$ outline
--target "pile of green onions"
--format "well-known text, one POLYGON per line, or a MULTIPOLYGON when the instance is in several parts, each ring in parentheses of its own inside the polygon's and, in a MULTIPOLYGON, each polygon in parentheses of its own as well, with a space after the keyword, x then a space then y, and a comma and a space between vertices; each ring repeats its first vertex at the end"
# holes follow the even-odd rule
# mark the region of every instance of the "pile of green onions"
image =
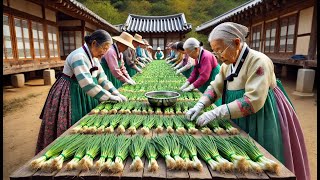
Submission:
POLYGON ((159 154, 156 150, 155 145, 151 142, 153 141, 149 140, 148 141, 145 148, 145 154, 148 160, 148 171, 151 172, 156 172, 159 168, 159 166, 156 160, 157 159, 159 154))
POLYGON ((174 117, 173 120, 173 122, 176 132, 180 135, 186 134, 187 131, 186 130, 184 127, 184 124, 182 122, 182 118, 178 116, 179 117, 174 117))
POLYGON ((133 160, 132 164, 130 166, 130 170, 135 171, 139 171, 143 169, 143 163, 141 159, 142 155, 143 156, 145 148, 147 141, 145 138, 140 135, 135 135, 131 140, 131 144, 129 148, 129 152, 131 157, 133 160))
POLYGON ((106 133, 112 133, 114 132, 114 128, 119 124, 121 120, 121 116, 119 115, 113 115, 115 116, 110 116, 110 120, 111 118, 110 122, 109 127, 108 126, 105 130, 106 133))
POLYGON ((142 133, 145 135, 150 133, 150 129, 154 126, 155 122, 155 119, 153 117, 149 116, 148 117, 144 119, 143 123, 143 127, 141 129, 142 133))
POLYGON ((163 122, 162 117, 158 116, 154 116, 154 118, 158 118, 155 120, 155 128, 156 126, 155 132, 158 134, 163 132, 163 122))
POLYGON ((236 135, 240 133, 238 129, 232 126, 230 122, 228 121, 230 120, 221 119, 219 120, 218 121, 221 126, 225 128, 227 133, 232 135, 236 135))
POLYGON ((105 128, 109 125, 110 121, 109 116, 104 116, 100 124, 100 126, 97 130, 97 133, 100 134, 104 133, 105 132, 105 128))
POLYGON ((111 171, 111 166, 115 156, 115 145, 117 141, 117 136, 116 136, 113 134, 111 134, 107 140, 108 141, 103 144, 102 143, 101 150, 101 155, 99 161, 101 158, 101 166, 100 164, 96 164, 96 168, 99 168, 98 171, 99 172, 106 170, 111 171), (107 159, 106 163, 105 160, 105 159, 107 159))
POLYGON ((173 124, 173 122, 171 118, 167 117, 163 117, 163 121, 164 125, 166 128, 167 133, 172 134, 170 133, 174 133, 173 124))
POLYGON ((123 161, 127 158, 128 154, 129 154, 128 149, 130 145, 131 141, 130 139, 125 137, 124 135, 119 135, 116 141, 115 148, 115 158, 116 156, 114 163, 111 164, 110 169, 113 173, 117 173, 123 171, 124 166, 123 161))
POLYGON ((86 153, 84 157, 80 160, 79 164, 81 169, 84 170, 88 170, 92 168, 93 166, 93 161, 96 156, 97 156, 100 151, 101 140, 103 139, 103 135, 94 135, 89 142, 88 146, 86 148, 86 153))
POLYGON ((198 160, 197 152, 197 148, 194 143, 195 139, 193 136, 187 134, 187 135, 182 136, 178 136, 180 142, 187 151, 189 154, 192 160, 192 164, 193 168, 199 171, 201 171, 203 167, 199 159, 198 160))
POLYGON ((119 124, 116 130, 118 134, 123 134, 128 126, 130 122, 130 117, 132 116, 124 115, 123 114, 122 119, 119 124))
POLYGON ((143 116, 133 116, 130 120, 130 127, 128 129, 129 134, 136 134, 137 130, 137 128, 139 128, 142 123, 144 119, 143 116))
POLYGON ((174 159, 172 158, 170 154, 171 154, 171 150, 170 146, 171 146, 170 142, 168 142, 166 135, 164 136, 157 136, 153 138, 152 137, 152 141, 157 150, 160 154, 165 160, 167 168, 170 169, 170 170, 175 168, 175 164, 176 164, 174 159))
POLYGON ((225 134, 226 132, 224 129, 219 126, 219 121, 217 120, 213 120, 215 121, 212 121, 206 125, 209 127, 213 130, 213 132, 219 135, 225 134))

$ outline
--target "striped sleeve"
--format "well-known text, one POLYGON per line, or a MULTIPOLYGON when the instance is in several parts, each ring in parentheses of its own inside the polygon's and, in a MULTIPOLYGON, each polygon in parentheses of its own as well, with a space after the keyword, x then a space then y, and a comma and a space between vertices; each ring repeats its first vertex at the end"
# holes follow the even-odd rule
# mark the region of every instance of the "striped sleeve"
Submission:
POLYGON ((100 101, 104 101, 108 100, 111 94, 111 93, 104 89, 99 85, 94 83, 93 79, 90 73, 89 68, 85 60, 83 55, 79 54, 80 55, 75 55, 71 60, 71 66, 73 70, 73 72, 81 88, 90 96, 100 101))

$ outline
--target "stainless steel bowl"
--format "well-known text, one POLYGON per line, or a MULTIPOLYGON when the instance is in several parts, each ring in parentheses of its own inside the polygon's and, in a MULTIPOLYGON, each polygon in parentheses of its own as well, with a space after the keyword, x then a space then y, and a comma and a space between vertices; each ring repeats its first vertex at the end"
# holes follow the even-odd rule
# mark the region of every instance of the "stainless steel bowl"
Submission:
POLYGON ((153 91, 145 93, 145 95, 148 99, 149 102, 151 106, 160 107, 166 107, 173 106, 176 102, 178 98, 180 95, 179 93, 172 91, 153 91), (157 96, 158 95, 164 95, 169 97, 163 98, 157 98, 153 96, 157 96))

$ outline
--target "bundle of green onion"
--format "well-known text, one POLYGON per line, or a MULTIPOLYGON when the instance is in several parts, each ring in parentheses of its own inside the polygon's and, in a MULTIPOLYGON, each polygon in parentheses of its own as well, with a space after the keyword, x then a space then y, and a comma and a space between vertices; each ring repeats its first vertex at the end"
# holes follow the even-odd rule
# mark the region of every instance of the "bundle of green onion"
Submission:
POLYGON ((250 158, 250 159, 259 164, 262 169, 267 171, 274 172, 277 174, 279 174, 280 170, 280 165, 276 162, 265 157, 258 148, 255 144, 254 141, 239 135, 238 136, 234 136, 229 138, 228 140, 236 145, 246 152, 246 153, 250 158))
POLYGON ((93 114, 98 114, 103 108, 104 110, 105 104, 103 102, 101 103, 93 109, 92 109, 90 113, 93 114))
POLYGON ((235 169, 236 169, 241 173, 248 172, 250 165, 246 158, 238 154, 237 153, 233 147, 230 142, 223 138, 218 136, 212 136, 216 144, 218 150, 222 156, 233 163, 235 169))
POLYGON ((59 137, 54 144, 50 146, 49 150, 47 150, 45 154, 38 158, 32 161, 31 160, 30 167, 32 169, 38 169, 42 167, 44 165, 45 161, 49 159, 53 156, 57 156, 62 152, 65 147, 73 141, 76 136, 77 135, 69 135, 67 136, 59 137))
POLYGON ((192 134, 196 134, 198 131, 198 129, 194 127, 196 127, 196 126, 194 122, 190 121, 189 122, 186 118, 182 118, 181 121, 187 128, 188 132, 188 133, 192 134))
POLYGON ((197 156, 197 148, 194 143, 195 139, 196 140, 193 136, 186 134, 187 135, 179 136, 178 137, 180 142, 183 146, 188 152, 192 160, 192 162, 193 168, 198 170, 201 171, 203 167, 200 161, 197 156))
POLYGON ((136 134, 137 129, 137 127, 138 129, 144 120, 143 116, 132 116, 132 118, 130 120, 130 127, 128 129, 129 134, 136 134))
POLYGON ((163 121, 162 117, 158 116, 153 116, 154 119, 155 117, 155 128, 156 126, 155 132, 158 133, 158 134, 163 132, 163 121))
POLYGON ((152 141, 155 146, 157 150, 165 160, 167 168, 170 169, 174 169, 176 164, 174 159, 172 158, 170 154, 171 154, 171 150, 170 146, 171 146, 170 142, 168 142, 166 135, 164 136, 157 136, 152 139, 152 141))
POLYGON ((210 128, 206 125, 206 126, 201 127, 200 131, 204 134, 209 135, 211 135, 213 133, 210 128))
POLYGON ((213 169, 211 170, 217 170, 218 165, 218 161, 217 163, 216 161, 212 159, 210 154, 204 146, 199 140, 195 139, 193 139, 193 143, 194 143, 197 149, 197 151, 202 159, 213 169))
POLYGON ((106 103, 104 107, 100 112, 100 113, 104 115, 104 114, 108 114, 109 112, 109 110, 110 112, 113 106, 113 104, 111 103, 106 103))
POLYGON ((115 145, 115 158, 116 156, 114 163, 111 164, 110 169, 113 173, 117 173, 123 171, 124 166, 123 162, 127 157, 129 153, 128 154, 128 149, 131 142, 131 140, 130 139, 125 137, 124 135, 119 135, 117 139, 116 141, 117 141, 115 145))
POLYGON ((183 147, 181 153, 181 155, 180 155, 183 160, 184 160, 184 164, 182 168, 182 170, 192 170, 193 168, 193 163, 190 159, 189 153, 188 153, 187 149, 183 147))
POLYGON ((89 120, 93 117, 92 115, 88 115, 88 116, 83 117, 80 121, 78 125, 71 130, 71 134, 80 133, 81 133, 82 129, 82 127, 86 125, 89 120))
POLYGON ((171 156, 174 158, 175 162, 175 169, 182 170, 180 169, 184 169, 185 163, 184 165, 184 161, 180 156, 181 152, 183 148, 183 147, 180 143, 178 138, 177 135, 172 134, 167 136, 166 135, 167 141, 168 142, 169 142, 171 150, 171 156))
POLYGON ((225 134, 226 132, 224 129, 219 126, 219 122, 218 120, 214 120, 207 124, 207 126, 213 130, 213 132, 219 135, 225 134))
POLYGON ((116 130, 118 134, 122 134, 126 131, 125 130, 128 126, 130 122, 130 117, 132 116, 124 115, 123 114, 122 119, 119 124, 116 130))
POLYGON ((99 128, 101 123, 103 119, 103 116, 99 115, 98 114, 93 124, 89 129, 89 132, 92 133, 97 133, 97 129, 99 128))
POLYGON ((110 120, 111 118, 110 122, 109 127, 108 126, 105 130, 106 133, 112 133, 114 132, 114 128, 118 125, 118 122, 119 124, 121 120, 121 116, 119 115, 113 115, 115 116, 110 116, 110 120))
MULTIPOLYGON (((103 165, 96 164, 96 168, 99 167, 100 167, 98 171, 99 172, 106 170, 112 171, 111 170, 111 166, 113 162, 115 155, 115 145, 117 141, 117 136, 113 135, 115 134, 110 134, 112 135, 109 135, 108 141, 101 146, 101 153, 100 160, 101 158, 105 158, 108 160, 105 162, 101 164, 103 165)), ((103 161, 102 159, 101 161, 103 161)))
POLYGON ((102 120, 100 124, 100 126, 97 130, 97 133, 100 134, 104 132, 106 127, 109 125, 110 121, 109 116, 103 116, 102 120))
POLYGON ((103 135, 95 135, 91 137, 89 143, 86 148, 86 152, 84 157, 80 160, 79 165, 80 169, 84 170, 88 170, 92 168, 93 166, 93 161, 94 159, 100 151, 101 140, 103 139, 103 135))
POLYGON ((91 117, 87 122, 81 129, 82 130, 79 130, 80 133, 89 134, 90 134, 91 130, 90 132, 91 128, 89 127, 93 126, 94 123, 98 115, 91 115, 91 117))
POLYGON ((230 120, 221 119, 217 121, 220 123, 219 124, 224 128, 225 128, 227 133, 233 135, 239 134, 240 133, 238 129, 232 126, 230 122, 228 121, 230 120))
POLYGON ((185 128, 184 129, 184 124, 182 123, 182 119, 184 118, 177 116, 176 115, 173 119, 173 123, 176 131, 179 135, 182 135, 186 133, 187 132, 185 128))
POLYGON ((148 117, 144 119, 143 123, 143 127, 141 129, 142 133, 145 135, 150 133, 150 128, 151 130, 155 123, 155 120, 153 116, 148 116, 148 117))
POLYGON ((148 141, 145 148, 145 154, 148 160, 148 171, 151 172, 156 172, 159 168, 159 166, 156 160, 158 157, 158 152, 156 150, 155 145, 151 142, 153 141, 149 140, 148 141))
POLYGON ((92 135, 84 135, 84 137, 85 137, 83 141, 79 146, 76 151, 73 158, 70 162, 67 163, 66 168, 67 170, 71 170, 79 167, 79 163, 80 161, 84 156, 86 152, 86 148, 90 142, 92 137, 94 136, 92 135))
POLYGON ((129 148, 130 155, 133 160, 132 164, 130 166, 130 170, 135 171, 139 171, 143 169, 143 163, 141 159, 142 155, 143 156, 145 148, 147 141, 145 138, 140 135, 135 135, 131 140, 131 144, 129 148))
POLYGON ((166 128, 167 133, 172 134, 170 133, 174 133, 173 124, 173 120, 171 118, 167 117, 163 117, 163 121, 164 125, 166 128))
POLYGON ((163 113, 161 109, 162 108, 157 107, 156 110, 155 114, 160 115, 164 114, 163 113))

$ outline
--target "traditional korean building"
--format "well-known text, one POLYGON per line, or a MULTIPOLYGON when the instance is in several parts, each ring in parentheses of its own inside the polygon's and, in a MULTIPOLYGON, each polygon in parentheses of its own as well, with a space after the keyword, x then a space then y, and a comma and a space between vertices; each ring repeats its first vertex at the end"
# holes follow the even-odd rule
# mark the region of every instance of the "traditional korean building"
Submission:
MULTIPOLYGON (((214 27, 221 23, 230 21, 242 24, 248 27, 250 32, 249 36, 247 38, 247 42, 250 48, 260 51, 268 55, 274 63, 279 74, 287 74, 287 67, 291 67, 295 69, 303 67, 304 68, 316 69, 317 65, 317 8, 315 0, 252 0, 227 12, 211 20, 200 25, 196 28, 196 32, 207 35, 211 32, 214 27), (295 55, 303 55, 306 60, 298 60, 293 57, 295 55)), ((297 87, 300 82, 297 81, 297 87)), ((307 78, 303 76, 302 79, 307 78)))
POLYGON ((97 29, 103 29, 107 31, 112 35, 116 35, 120 34, 119 29, 109 23, 105 20, 94 13, 80 3, 74 0, 3 0, 3 74, 8 75, 32 72, 43 69, 63 67, 66 56, 75 49, 81 47, 84 41, 84 36, 91 33, 97 29))
POLYGON ((165 45, 169 42, 173 42, 180 41, 185 38, 185 34, 192 30, 192 25, 187 22, 184 13, 180 13, 178 14, 163 16, 145 16, 130 14, 129 15, 125 23, 125 24, 119 26, 121 31, 125 31, 133 35, 136 33, 140 34, 145 39, 146 39, 155 51, 158 46, 164 51, 165 45))

